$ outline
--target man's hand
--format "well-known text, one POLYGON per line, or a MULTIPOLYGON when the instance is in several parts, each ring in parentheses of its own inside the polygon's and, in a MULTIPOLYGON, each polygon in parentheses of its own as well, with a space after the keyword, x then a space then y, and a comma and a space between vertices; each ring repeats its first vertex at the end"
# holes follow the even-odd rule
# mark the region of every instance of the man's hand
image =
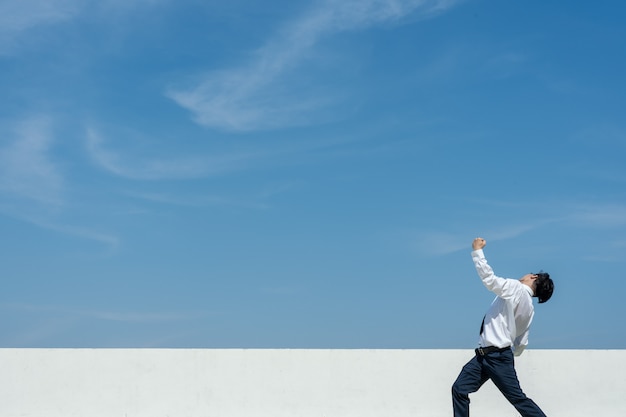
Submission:
POLYGON ((485 239, 478 237, 473 240, 472 246, 473 250, 477 250, 482 249, 486 246, 486 242, 485 239))

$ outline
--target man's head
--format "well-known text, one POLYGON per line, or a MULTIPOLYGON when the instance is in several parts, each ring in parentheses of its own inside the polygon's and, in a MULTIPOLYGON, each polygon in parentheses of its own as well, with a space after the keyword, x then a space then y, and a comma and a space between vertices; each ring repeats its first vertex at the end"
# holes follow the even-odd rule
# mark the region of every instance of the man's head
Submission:
POLYGON ((539 303, 543 303, 549 300, 553 294, 554 286, 553 282, 548 273, 542 271, 535 274, 528 274, 521 278, 519 281, 528 286, 533 290, 534 294, 538 299, 539 303))
POLYGON ((536 274, 537 278, 535 281, 535 287, 534 291, 539 303, 543 303, 549 300, 553 293, 554 288, 554 284, 548 273, 542 271, 536 274))

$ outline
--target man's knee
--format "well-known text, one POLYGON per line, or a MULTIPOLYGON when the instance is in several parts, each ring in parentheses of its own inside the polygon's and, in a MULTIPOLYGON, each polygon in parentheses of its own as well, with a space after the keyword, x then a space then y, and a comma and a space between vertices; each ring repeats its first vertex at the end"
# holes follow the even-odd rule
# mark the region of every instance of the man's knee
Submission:
POLYGON ((512 389, 508 390, 500 390, 505 397, 512 405, 517 406, 518 404, 522 404, 529 400, 525 393, 520 389, 512 389))
POLYGON ((456 397, 467 397, 469 393, 467 389, 463 389, 462 383, 461 385, 458 380, 456 381, 455 381, 451 388, 452 395, 456 397))

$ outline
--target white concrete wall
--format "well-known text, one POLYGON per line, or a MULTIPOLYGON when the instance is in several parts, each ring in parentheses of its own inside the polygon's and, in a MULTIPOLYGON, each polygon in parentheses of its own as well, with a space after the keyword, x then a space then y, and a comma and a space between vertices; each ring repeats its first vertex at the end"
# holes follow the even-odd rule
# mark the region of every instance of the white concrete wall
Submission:
MULTIPOLYGON (((115 349, 0 349, 0 417, 415 417, 448 417, 452 415, 450 388, 462 366, 474 353, 470 350, 289 350, 115 349)), ((626 417, 626 350, 528 350, 515 361, 523 390, 540 405, 549 417, 626 417)), ((518 415, 489 381, 480 391, 472 396, 472 415, 484 417, 514 417, 518 415)))

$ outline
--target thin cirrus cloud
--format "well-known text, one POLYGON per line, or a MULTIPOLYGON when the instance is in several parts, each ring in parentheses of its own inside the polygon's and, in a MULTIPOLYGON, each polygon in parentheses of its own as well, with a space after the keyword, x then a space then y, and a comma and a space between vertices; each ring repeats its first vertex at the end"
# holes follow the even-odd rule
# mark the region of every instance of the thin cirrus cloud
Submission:
MULTIPOLYGON (((417 251, 422 254, 428 256, 441 256, 456 252, 467 248, 470 240, 477 236, 459 233, 455 234, 442 232, 424 233, 418 238, 416 246, 417 251)), ((536 229, 544 224, 544 220, 532 223, 506 226, 485 230, 480 235, 486 238, 491 242, 512 239, 536 229)))
POLYGON ((246 152, 227 154, 222 154, 216 157, 204 155, 173 158, 169 156, 161 158, 157 157, 149 158, 150 157, 139 158, 127 153, 114 151, 107 148, 103 135, 92 128, 88 128, 86 135, 86 147, 91 159, 103 169, 117 176, 137 180, 184 179, 200 178, 224 173, 240 169, 261 155, 246 152))
MULTIPOLYGON (((491 226, 486 230, 473 232, 487 238, 490 242, 513 239, 548 225, 559 225, 568 229, 607 229, 618 230, 626 227, 626 209, 623 205, 610 203, 565 203, 559 205, 561 213, 557 215, 549 215, 541 219, 515 225, 491 226)), ((460 233, 433 232, 420 234, 416 241, 415 247, 417 252, 425 256, 441 256, 468 248, 468 240, 477 236, 460 233)), ((619 239, 606 241, 603 246, 605 250, 611 253, 620 248, 624 241, 619 239)), ((606 260, 614 260, 614 256, 610 254, 605 256, 606 260)))
MULTIPOLYGON (((323 155, 331 154, 342 147, 348 146, 355 140, 351 138, 335 138, 311 141, 303 140, 297 142, 273 141, 270 145, 265 144, 234 150, 223 149, 211 151, 206 150, 190 155, 153 154, 149 155, 127 148, 116 148, 111 144, 114 140, 125 139, 125 143, 135 142, 132 134, 113 135, 109 136, 92 127, 88 127, 85 136, 85 147, 90 158, 98 167, 113 175, 133 180, 194 179, 227 174, 252 169, 266 165, 302 163, 323 155)), ((150 139, 150 144, 161 139, 150 139)))
MULTIPOLYGON (((221 314, 221 312, 211 311, 151 312, 103 310, 85 309, 50 305, 9 303, 0 305, 0 310, 9 314, 19 313, 28 317, 32 317, 35 321, 33 325, 25 326, 22 331, 12 335, 10 339, 5 338, 1 341, 8 345, 27 345, 44 343, 55 338, 60 334, 65 333, 94 320, 122 323, 133 325, 151 323, 161 324, 171 322, 187 322, 221 314)), ((161 344, 155 342, 155 346, 160 346, 161 344)))
POLYGON ((362 29, 376 25, 396 21, 409 15, 419 13, 419 17, 430 17, 449 9, 459 1, 451 0, 326 0, 319 3, 305 15, 287 24, 256 51, 251 62, 242 67, 210 73, 195 86, 187 89, 175 88, 167 90, 166 95, 191 112, 196 122, 208 127, 234 131, 247 131, 274 128, 308 123, 305 114, 332 104, 332 98, 323 98, 308 91, 306 96, 289 94, 289 72, 299 65, 316 44, 322 39, 342 32, 362 29))
POLYGON ((0 53, 10 51, 21 36, 37 27, 55 24, 71 19, 79 13, 81 2, 76 0, 10 0, 0 2, 0 53))
POLYGON ((60 166, 53 156, 55 141, 53 123, 47 116, 33 116, 9 126, 3 126, 3 135, 0 150, 0 209, 5 214, 48 230, 79 238, 98 242, 114 248, 118 243, 118 239, 114 236, 87 228, 68 224, 58 219, 71 208, 71 203, 67 202, 66 181, 60 166))
POLYGON ((0 150, 0 191, 5 202, 26 201, 47 206, 60 206, 63 202, 64 179, 58 167, 53 161, 50 153, 53 142, 50 120, 44 116, 27 118, 5 130, 7 143, 0 150))
POLYGON ((126 311, 103 310, 83 309, 64 307, 64 306, 24 304, 9 303, 0 305, 0 309, 5 310, 32 313, 45 313, 48 317, 57 316, 67 316, 75 319, 88 318, 93 318, 110 321, 129 322, 154 322, 181 321, 194 319, 204 317, 210 314, 216 314, 218 313, 205 311, 195 312, 148 312, 126 311))
POLYGON ((581 226, 596 228, 610 229, 614 229, 626 226, 626 206, 618 204, 606 203, 608 204, 580 204, 573 210, 573 214, 568 218, 572 223, 581 226))
POLYGON ((0 55, 12 54, 17 51, 17 47, 24 38, 38 29, 43 29, 78 19, 89 13, 93 16, 106 19, 113 18, 121 12, 143 11, 147 7, 151 7, 171 1, 169 0, 86 0, 1 0, 0 5, 0 55))
POLYGON ((100 243, 112 250, 118 246, 119 242, 119 238, 113 234, 97 231, 90 228, 80 227, 73 225, 65 224, 52 221, 48 219, 34 216, 17 216, 22 218, 22 219, 42 228, 70 236, 100 243))
POLYGON ((203 207, 230 206, 254 209, 265 209, 270 206, 262 200, 256 201, 252 199, 238 199, 230 197, 226 197, 215 195, 200 195, 194 194, 188 195, 160 193, 132 192, 126 192, 125 194, 133 198, 154 203, 179 206, 194 207, 203 207))

